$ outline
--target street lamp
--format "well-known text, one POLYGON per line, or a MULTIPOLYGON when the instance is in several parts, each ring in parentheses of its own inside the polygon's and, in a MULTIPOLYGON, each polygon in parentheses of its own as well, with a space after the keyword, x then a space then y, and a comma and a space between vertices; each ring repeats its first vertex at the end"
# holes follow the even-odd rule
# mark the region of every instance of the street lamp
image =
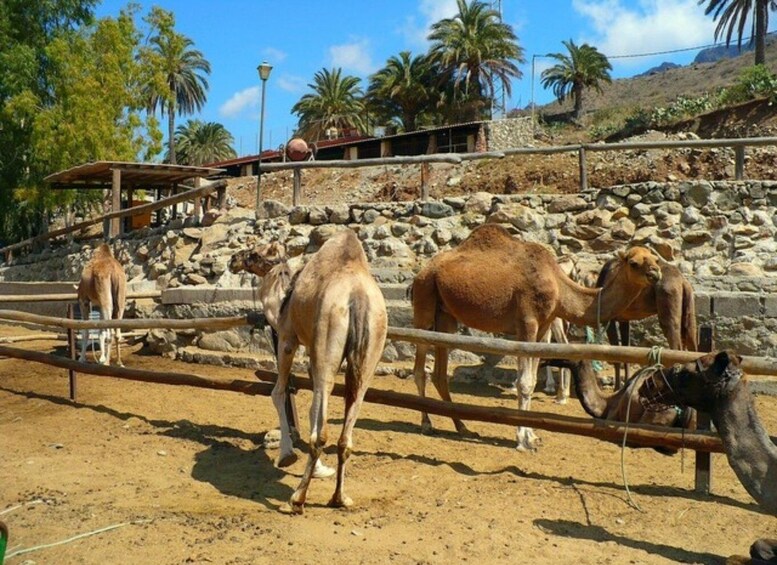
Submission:
POLYGON ((536 132, 535 122, 535 97, 534 93, 535 77, 535 62, 537 57, 543 58, 552 57, 552 54, 532 54, 531 79, 531 118, 532 136, 533 138, 536 132))
POLYGON ((258 219, 259 214, 260 192, 261 166, 262 158, 263 136, 264 109, 265 107, 265 89, 267 80, 273 67, 264 60, 257 68, 258 73, 262 82, 260 120, 260 124, 258 150, 257 180, 256 187, 256 203, 255 214, 258 219))

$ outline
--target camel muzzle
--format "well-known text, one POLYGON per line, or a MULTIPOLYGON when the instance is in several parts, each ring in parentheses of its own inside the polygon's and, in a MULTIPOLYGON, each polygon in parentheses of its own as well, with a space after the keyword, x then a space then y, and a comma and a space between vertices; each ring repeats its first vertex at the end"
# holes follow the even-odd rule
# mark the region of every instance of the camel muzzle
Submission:
POLYGON ((648 280, 655 284, 656 283, 660 282, 662 275, 660 269, 652 269, 648 271, 647 276, 648 280))

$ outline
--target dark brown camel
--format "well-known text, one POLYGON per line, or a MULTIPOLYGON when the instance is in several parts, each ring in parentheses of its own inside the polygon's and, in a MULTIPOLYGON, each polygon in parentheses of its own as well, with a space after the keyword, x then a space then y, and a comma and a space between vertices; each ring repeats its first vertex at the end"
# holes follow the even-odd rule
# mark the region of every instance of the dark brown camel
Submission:
MULTIPOLYGON (((696 351, 698 347, 694 293, 691 284, 676 266, 659 258, 658 260, 661 270, 661 280, 645 288, 630 305, 607 325, 607 336, 611 345, 629 345, 630 321, 641 320, 657 314, 660 327, 668 342, 670 349, 696 351)), ((605 263, 600 272, 596 283, 596 287, 603 287, 612 275, 616 260, 612 259, 605 263)), ((620 388, 622 382, 621 377, 620 364, 615 364, 615 374, 616 388, 620 388)), ((628 365, 626 365, 624 381, 628 379, 628 365)))
MULTIPOLYGON (((650 378, 643 383, 640 393, 657 404, 678 403, 709 413, 721 438, 729 464, 749 494, 768 512, 777 515, 777 448, 759 419, 747 381, 740 367, 743 358, 731 351, 721 351, 702 356, 696 362, 685 365, 683 370, 668 374, 663 378, 650 378)), ((763 539, 755 542, 751 547, 752 563, 777 563, 777 539, 763 539)))
MULTIPOLYGON (((629 380, 624 387, 608 395, 602 391, 590 360, 576 362, 567 360, 549 360, 545 362, 548 366, 564 367, 571 370, 578 399, 586 413, 595 418, 621 422, 648 424, 661 426, 682 428, 696 430, 696 412, 693 408, 684 409, 673 405, 663 406, 657 409, 647 410, 638 391, 645 379, 649 377, 649 373, 644 373, 629 380)), ((677 449, 656 447, 656 451, 668 455, 676 454, 677 449)), ((626 443, 631 447, 638 448, 643 446, 626 443)))
MULTIPOLYGON (((661 275, 656 258, 649 250, 637 246, 620 254, 615 274, 602 290, 583 287, 572 280, 561 269, 554 254, 544 245, 514 239, 504 227, 494 224, 485 224, 475 229, 458 247, 438 254, 416 275, 411 288, 415 328, 453 333, 459 323, 487 332, 511 335, 520 341, 535 342, 544 337, 556 317, 581 325, 596 325, 598 320, 608 321, 625 309, 643 288, 656 282, 661 275)), ((518 396, 520 409, 529 410, 537 377, 538 359, 519 357, 518 396)), ((436 346, 433 382, 442 399, 450 401, 447 371, 447 348, 436 346)), ((418 344, 414 369, 415 380, 420 395, 425 396, 425 359, 428 347, 418 344)), ((537 440, 531 428, 521 427, 517 430, 518 450, 536 449, 537 440)), ((428 414, 422 413, 422 431, 432 430, 428 414)), ((457 430, 462 433, 467 431, 462 421, 453 419, 457 430)))

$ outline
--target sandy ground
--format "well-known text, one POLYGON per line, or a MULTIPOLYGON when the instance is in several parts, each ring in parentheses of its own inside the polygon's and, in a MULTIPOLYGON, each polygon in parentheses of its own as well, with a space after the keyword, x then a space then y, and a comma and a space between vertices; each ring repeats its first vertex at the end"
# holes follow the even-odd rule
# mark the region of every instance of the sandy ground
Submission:
MULTIPOLYGON (((8 559, 11 564, 200 563, 310 563, 336 560, 351 563, 675 563, 722 563, 729 554, 745 553, 753 538, 776 534, 775 518, 762 513, 737 481, 722 455, 713 456, 714 496, 693 494, 693 453, 666 458, 650 450, 625 450, 625 465, 630 489, 641 510, 631 507, 624 490, 619 446, 590 439, 540 431, 544 446, 535 455, 515 452, 513 428, 472 422, 476 440, 459 439, 450 421, 432 417, 439 434, 421 436, 416 412, 365 403, 355 434, 355 452, 349 464, 346 487, 356 506, 346 511, 325 507, 335 487, 333 478, 313 481, 304 516, 285 515, 278 511, 297 485, 303 466, 302 459, 286 473, 272 466, 276 452, 262 449, 262 436, 278 422, 270 399, 232 393, 80 376, 78 402, 69 402, 66 371, 33 363, 0 358, 0 517, 11 529, 10 551, 67 539, 116 524, 133 523, 73 542, 8 559)), ((251 371, 184 364, 144 354, 136 345, 124 361, 131 367, 197 373, 214 377, 252 379, 251 371)), ((455 399, 490 406, 515 406, 515 398, 499 388, 481 384, 453 385, 455 399)), ((538 391, 534 406, 539 410, 583 416, 579 403, 560 406, 538 391)), ((769 430, 777 427, 777 399, 758 396, 758 409, 769 430)), ((413 381, 388 376, 375 378, 374 387, 414 393, 413 381)), ((41 340, 20 346, 65 354, 61 343, 41 340)), ((331 402, 330 421, 342 423, 342 399, 331 402)), ((311 394, 299 393, 300 413, 306 416, 311 394)), ((0 336, 29 331, 2 328, 0 336)), ((330 447, 325 460, 334 465, 336 458, 330 447)))

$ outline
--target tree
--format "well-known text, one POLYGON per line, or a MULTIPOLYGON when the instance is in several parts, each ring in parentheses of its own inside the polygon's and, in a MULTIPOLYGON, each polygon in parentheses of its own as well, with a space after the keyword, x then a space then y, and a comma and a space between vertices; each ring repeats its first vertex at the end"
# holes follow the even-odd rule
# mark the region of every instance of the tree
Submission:
POLYGON ((475 99, 490 102, 496 98, 496 86, 500 84, 507 96, 511 95, 511 78, 519 78, 523 75, 516 65, 524 62, 523 51, 511 26, 503 23, 498 12, 490 8, 486 3, 474 0, 469 4, 464 0, 457 0, 458 12, 454 17, 443 19, 433 25, 428 39, 432 42, 429 55, 439 66, 445 82, 452 79, 457 100, 470 103, 475 99))
POLYGON ((582 96, 585 88, 593 88, 601 93, 601 82, 611 83, 611 77, 609 72, 612 68, 606 56, 588 44, 578 46, 570 39, 561 43, 568 49, 568 54, 556 53, 549 55, 558 61, 554 66, 542 72, 541 79, 544 88, 551 87, 556 98, 561 102, 571 95, 574 101, 574 119, 579 120, 582 115, 582 96))
POLYGON ((716 41, 725 34, 726 38, 726 44, 728 47, 736 30, 738 39, 737 44, 740 48, 748 18, 752 17, 751 42, 755 44, 755 65, 765 64, 766 37, 768 29, 769 11, 777 9, 777 1, 773 0, 699 0, 699 5, 707 4, 705 15, 713 14, 713 20, 718 22, 715 32, 716 41))
POLYGON ((297 114, 299 118, 297 134, 309 140, 316 140, 326 136, 326 130, 333 127, 339 130, 346 128, 355 128, 361 132, 366 131, 366 109, 361 88, 359 86, 360 78, 353 76, 342 76, 342 68, 322 69, 315 74, 313 83, 307 85, 314 91, 304 95, 292 108, 292 113, 297 114))
POLYGON ((150 47, 142 51, 141 57, 148 70, 145 87, 148 109, 153 113, 159 108, 163 116, 167 115, 168 125, 168 162, 176 164, 175 141, 175 115, 189 115, 201 110, 205 103, 209 85, 204 75, 209 75, 211 70, 209 63, 200 51, 192 48, 193 44, 192 40, 174 31, 175 22, 173 14, 155 6, 146 20, 151 27, 150 47))
POLYGON ((203 122, 199 120, 188 120, 187 124, 178 126, 175 135, 176 148, 179 163, 185 165, 199 166, 236 157, 237 153, 233 147, 234 141, 233 137, 222 124, 211 122, 203 122))
POLYGON ((370 105, 379 116, 389 119, 398 119, 405 131, 417 130, 418 120, 421 115, 432 110, 433 101, 438 98, 433 87, 432 67, 427 57, 420 55, 413 58, 409 51, 403 51, 397 56, 390 57, 384 67, 370 77, 370 84, 367 91, 367 98, 370 105))
POLYGON ((144 106, 140 86, 140 68, 137 58, 140 36, 134 25, 133 11, 123 11, 118 18, 106 18, 95 21, 91 18, 91 2, 65 0, 39 3, 5 2, 0 10, 0 74, 0 182, 3 192, 0 202, 0 239, 7 241, 29 237, 46 229, 50 214, 71 206, 86 207, 99 198, 99 190, 52 190, 43 180, 48 174, 92 160, 137 160, 138 156, 150 157, 158 153, 161 137, 153 117, 142 120, 144 106))

